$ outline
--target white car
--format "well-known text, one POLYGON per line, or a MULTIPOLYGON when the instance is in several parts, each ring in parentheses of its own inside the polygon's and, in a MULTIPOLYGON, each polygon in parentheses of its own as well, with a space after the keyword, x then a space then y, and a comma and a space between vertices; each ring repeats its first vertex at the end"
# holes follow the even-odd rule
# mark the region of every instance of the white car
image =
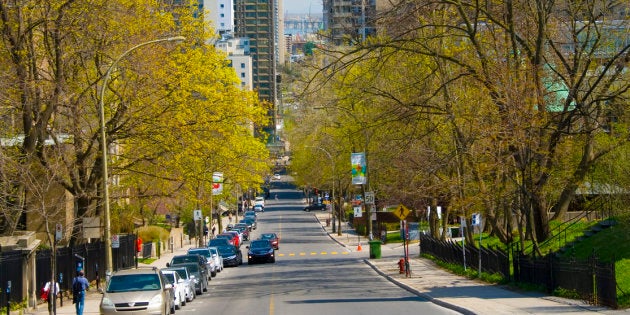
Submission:
POLYGON ((265 203, 264 197, 260 196, 259 197, 255 197, 254 204, 254 206, 259 205, 261 205, 264 209, 265 203))
POLYGON ((215 261, 215 265, 217 266, 217 270, 218 272, 222 271, 224 267, 223 264, 223 260, 221 256, 218 251, 218 248, 216 247, 208 247, 212 254, 212 257, 215 261))
POLYGON ((182 306, 186 304, 186 290, 187 284, 186 286, 185 280, 180 277, 177 271, 163 269, 162 272, 166 278, 170 281, 173 287, 175 297, 174 299, 175 309, 181 309, 182 306))
POLYGON ((280 180, 281 178, 280 174, 276 173, 277 174, 274 174, 273 178, 276 180, 280 180))
POLYGON ((187 268, 182 266, 183 267, 171 267, 162 269, 162 271, 173 271, 178 273, 180 277, 183 281, 185 294, 185 302, 190 302, 195 299, 196 295, 196 291, 194 279, 191 276, 187 268))

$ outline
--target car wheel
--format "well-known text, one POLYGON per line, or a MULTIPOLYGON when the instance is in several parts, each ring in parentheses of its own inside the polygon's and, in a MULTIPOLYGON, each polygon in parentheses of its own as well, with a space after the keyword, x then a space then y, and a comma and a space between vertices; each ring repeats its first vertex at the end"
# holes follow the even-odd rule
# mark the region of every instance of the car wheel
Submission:
POLYGON ((212 273, 211 271, 211 277, 216 277, 217 273, 217 271, 213 271, 212 273))
POLYGON ((175 313, 175 309, 176 307, 174 303, 174 300, 172 305, 171 303, 170 314, 174 314, 175 313))
POLYGON ((184 297, 180 297, 181 305, 181 306, 185 306, 187 302, 186 297, 185 295, 184 297))

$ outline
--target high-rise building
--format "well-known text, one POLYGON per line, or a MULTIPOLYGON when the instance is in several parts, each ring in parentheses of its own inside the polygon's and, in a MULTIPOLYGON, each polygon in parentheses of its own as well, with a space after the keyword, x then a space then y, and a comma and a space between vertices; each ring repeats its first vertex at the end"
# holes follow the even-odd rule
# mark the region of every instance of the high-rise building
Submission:
POLYGON ((324 29, 329 31, 330 40, 335 45, 340 45, 363 40, 368 36, 374 35, 376 31, 375 19, 377 10, 377 0, 323 0, 323 9, 324 29))
POLYGON ((234 32, 235 37, 249 37, 250 51, 252 59, 252 71, 253 87, 258 93, 260 99, 273 104, 269 114, 272 119, 271 126, 260 126, 274 136, 271 141, 275 140, 276 111, 279 93, 279 78, 277 68, 280 60, 284 60, 285 51, 284 51, 282 11, 281 0, 235 0, 234 13, 235 17, 234 32))
POLYGON ((207 20, 212 21, 217 33, 222 34, 228 33, 232 33, 234 29, 234 0, 199 0, 203 2, 204 10, 206 11, 206 15, 207 20))

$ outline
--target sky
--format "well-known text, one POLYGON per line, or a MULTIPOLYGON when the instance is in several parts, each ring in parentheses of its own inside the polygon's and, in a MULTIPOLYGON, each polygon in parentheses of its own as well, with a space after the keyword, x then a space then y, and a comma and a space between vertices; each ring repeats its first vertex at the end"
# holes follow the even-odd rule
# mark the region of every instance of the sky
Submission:
POLYGON ((309 12, 313 14, 318 13, 316 14, 321 14, 323 9, 322 4, 322 0, 283 0, 283 9, 284 13, 295 14, 308 14, 309 12))

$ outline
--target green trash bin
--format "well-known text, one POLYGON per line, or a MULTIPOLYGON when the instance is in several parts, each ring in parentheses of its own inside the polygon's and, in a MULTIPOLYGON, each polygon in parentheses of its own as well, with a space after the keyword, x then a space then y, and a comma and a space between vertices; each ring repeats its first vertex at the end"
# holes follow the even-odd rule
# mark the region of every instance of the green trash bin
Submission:
POLYGON ((381 241, 374 240, 369 242, 370 248, 370 259, 380 259, 381 257, 381 241))

